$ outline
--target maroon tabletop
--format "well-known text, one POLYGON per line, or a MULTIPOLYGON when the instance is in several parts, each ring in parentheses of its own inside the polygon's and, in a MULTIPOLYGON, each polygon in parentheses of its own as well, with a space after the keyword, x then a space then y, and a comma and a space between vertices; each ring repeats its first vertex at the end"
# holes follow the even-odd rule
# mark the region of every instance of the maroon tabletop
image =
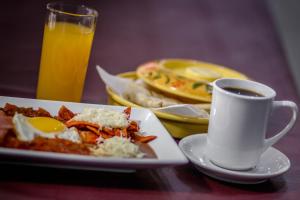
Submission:
MULTIPOLYGON (((100 13, 86 80, 83 102, 98 103, 106 104, 107 98, 105 89, 96 72, 94 65, 98 64, 113 74, 134 70, 137 65, 149 60, 165 58, 189 58, 212 62, 233 68, 246 74, 253 79, 273 87, 277 92, 277 100, 291 100, 299 104, 299 100, 280 42, 265 1, 257 0, 230 0, 226 1, 202 0, 191 0, 185 1, 175 0, 113 1, 73 1, 81 2, 97 9, 100 13)), ((300 126, 298 122, 291 132, 275 146, 290 158, 292 166, 290 170, 283 175, 257 185, 240 185, 224 183, 205 176, 196 170, 191 164, 183 166, 149 170, 141 170, 134 173, 114 173, 47 168, 0 164, 0 199, 133 199, 221 199, 297 199, 300 195, 300 142, 299 138, 300 126)), ((0 21, 0 95, 35 98, 37 79, 41 50, 46 1, 23 1, 11 0, 1 4, 0 21)), ((290 116, 289 112, 281 111, 275 113, 269 128, 270 135, 282 128, 290 116)))

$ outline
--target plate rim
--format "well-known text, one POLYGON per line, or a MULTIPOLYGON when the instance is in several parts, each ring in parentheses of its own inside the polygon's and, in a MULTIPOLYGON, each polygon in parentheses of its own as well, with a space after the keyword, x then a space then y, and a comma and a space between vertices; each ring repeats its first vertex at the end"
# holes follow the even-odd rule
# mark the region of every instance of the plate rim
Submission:
MULTIPOLYGON (((236 74, 241 78, 245 79, 249 79, 249 77, 243 73, 240 72, 236 70, 229 67, 224 66, 222 65, 209 62, 205 61, 192 59, 176 58, 165 58, 167 59, 163 59, 159 60, 159 62, 163 62, 171 60, 174 61, 178 60, 180 61, 184 60, 189 62, 193 62, 205 65, 207 65, 207 67, 212 68, 218 68, 220 69, 229 71, 236 74)), ((164 68, 168 68, 169 70, 169 68, 164 66, 164 68)), ((172 68, 171 66, 170 68, 172 68)))

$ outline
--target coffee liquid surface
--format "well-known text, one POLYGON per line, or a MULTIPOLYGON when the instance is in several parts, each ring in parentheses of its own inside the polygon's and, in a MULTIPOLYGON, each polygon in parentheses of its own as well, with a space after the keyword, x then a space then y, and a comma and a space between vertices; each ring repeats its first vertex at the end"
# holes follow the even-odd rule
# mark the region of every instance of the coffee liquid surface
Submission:
POLYGON ((249 90, 240 88, 228 87, 224 87, 223 89, 229 92, 240 95, 248 96, 259 97, 263 97, 263 95, 258 93, 254 91, 249 90))

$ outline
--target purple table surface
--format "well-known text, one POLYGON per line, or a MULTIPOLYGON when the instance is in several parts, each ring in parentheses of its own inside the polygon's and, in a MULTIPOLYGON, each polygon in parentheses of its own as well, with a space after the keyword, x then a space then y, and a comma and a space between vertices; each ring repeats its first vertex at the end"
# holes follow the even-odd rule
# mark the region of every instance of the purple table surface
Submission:
MULTIPOLYGON (((269 12, 266 3, 260 0, 247 0, 243 1, 235 0, 221 1, 209 0, 190 0, 186 1, 174 0, 158 0, 134 1, 75 1, 73 2, 86 4, 97 9, 100 13, 88 70, 83 98, 83 102, 106 104, 107 98, 104 85, 100 80, 94 67, 97 63, 113 74, 134 70, 139 64, 151 60, 165 58, 191 58, 220 64, 240 71, 252 78, 273 87, 277 92, 277 100, 289 99, 299 104, 299 100, 288 66, 269 12)), ((300 195, 300 142, 299 137, 300 125, 298 122, 293 130, 275 146, 290 158, 292 165, 291 169, 283 175, 257 185, 238 185, 221 182, 208 177, 200 173, 190 164, 184 166, 147 170, 143 170, 128 174, 31 167, 0 164, 0 199, 132 199, 230 199, 297 199, 300 195)), ((37 80, 42 42, 45 8, 46 1, 21 1, 11 0, 1 4, 0 21, 0 65, 0 95, 35 98, 37 80)), ((283 111, 275 113, 269 128, 270 135, 282 128, 289 118, 290 113, 283 111)))

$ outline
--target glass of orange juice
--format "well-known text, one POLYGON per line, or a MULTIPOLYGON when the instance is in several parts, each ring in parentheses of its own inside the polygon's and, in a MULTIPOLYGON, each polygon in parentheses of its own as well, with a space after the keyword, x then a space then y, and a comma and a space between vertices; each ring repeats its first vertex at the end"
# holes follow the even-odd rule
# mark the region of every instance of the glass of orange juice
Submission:
POLYGON ((84 85, 85 78, 93 39, 96 26, 96 22, 98 14, 96 10, 83 6, 78 6, 61 3, 47 3, 47 10, 46 21, 44 29, 43 43, 39 74, 37 90, 37 98, 42 99, 69 101, 80 102, 84 85))

